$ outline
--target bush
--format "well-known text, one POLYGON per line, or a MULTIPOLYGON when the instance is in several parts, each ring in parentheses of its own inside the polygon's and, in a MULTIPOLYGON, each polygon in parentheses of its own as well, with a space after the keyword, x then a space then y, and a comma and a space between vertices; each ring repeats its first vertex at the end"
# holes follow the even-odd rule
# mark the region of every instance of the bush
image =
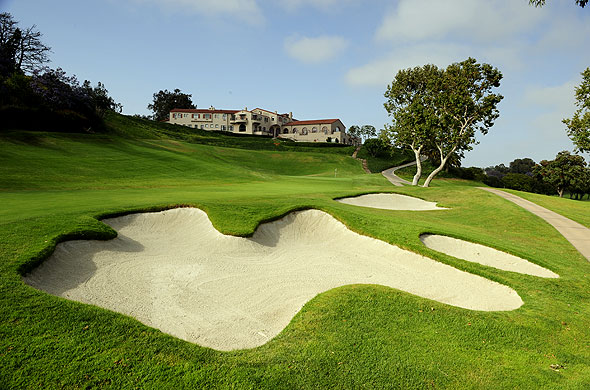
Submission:
POLYGON ((514 173, 510 172, 505 175, 501 180, 505 188, 528 192, 533 192, 535 185, 535 179, 525 174, 519 173, 514 173))
POLYGON ((484 180, 483 178, 483 183, 491 187, 499 188, 503 188, 505 186, 504 185, 501 179, 495 176, 485 176, 484 180))
POLYGON ((388 154, 388 149, 386 145, 379 139, 375 138, 371 138, 364 142, 363 147, 371 157, 383 156, 388 154))

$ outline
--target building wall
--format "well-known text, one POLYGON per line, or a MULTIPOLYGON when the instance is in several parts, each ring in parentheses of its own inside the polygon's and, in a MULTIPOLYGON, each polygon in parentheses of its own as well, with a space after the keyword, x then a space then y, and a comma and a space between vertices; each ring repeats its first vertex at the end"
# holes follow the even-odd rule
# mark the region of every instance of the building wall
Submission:
POLYGON ((210 110, 210 112, 198 113, 175 112, 171 112, 169 121, 170 123, 182 125, 193 128, 197 128, 206 130, 231 131, 230 124, 231 113, 225 113, 217 112, 214 110, 210 110))
POLYGON ((241 134, 276 136, 282 138, 305 142, 335 142, 347 144, 357 144, 358 140, 354 139, 346 134, 345 127, 341 121, 337 120, 330 123, 321 120, 316 123, 312 121, 301 121, 305 124, 299 124, 293 121, 292 113, 286 114, 280 114, 257 108, 250 111, 246 109, 237 111, 229 110, 217 110, 212 107, 207 110, 189 110, 178 112, 170 112, 169 123, 182 125, 193 128, 216 131, 226 131, 241 134))
POLYGON ((333 142, 344 143, 345 139, 344 135, 345 131, 345 127, 340 120, 328 124, 322 123, 307 123, 300 125, 294 122, 287 126, 283 126, 280 137, 290 139, 297 141, 310 142, 333 142))

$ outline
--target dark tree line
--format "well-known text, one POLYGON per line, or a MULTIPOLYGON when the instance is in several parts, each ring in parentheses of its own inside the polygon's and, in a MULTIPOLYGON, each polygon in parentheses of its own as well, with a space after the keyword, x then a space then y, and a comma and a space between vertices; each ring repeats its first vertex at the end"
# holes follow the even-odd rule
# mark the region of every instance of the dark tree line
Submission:
POLYGON ((109 96, 107 88, 100 82, 94 86, 87 80, 80 84, 75 76, 69 76, 60 68, 52 69, 43 65, 49 61, 48 54, 51 49, 40 41, 42 34, 33 26, 21 30, 9 13, 0 13, 0 118, 0 129, 24 129, 62 131, 93 131, 103 127, 103 117, 107 111, 121 111, 122 106, 109 96))
POLYGON ((532 192, 550 195, 557 194, 561 197, 567 192, 574 199, 582 199, 584 195, 590 196, 590 169, 583 157, 566 151, 558 152, 555 160, 543 160, 537 164, 531 158, 517 159, 510 163, 508 167, 503 164, 485 168, 485 175, 482 180, 485 184, 495 187, 514 189, 521 191, 532 192))

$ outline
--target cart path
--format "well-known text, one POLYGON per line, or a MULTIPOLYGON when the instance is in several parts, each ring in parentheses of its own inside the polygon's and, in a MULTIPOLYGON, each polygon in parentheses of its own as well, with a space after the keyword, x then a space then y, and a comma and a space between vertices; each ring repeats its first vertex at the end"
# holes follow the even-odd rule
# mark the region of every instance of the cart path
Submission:
MULTIPOLYGON (((393 185, 398 186, 408 185, 412 185, 412 183, 395 175, 395 171, 409 166, 416 165, 416 161, 411 161, 413 162, 408 163, 395 167, 390 168, 382 171, 382 175, 386 177, 393 185)), ((421 160, 423 161, 427 158, 421 156, 421 160)))
POLYGON ((590 229, 570 219, 527 200, 513 194, 492 188, 477 187, 483 190, 493 193, 506 199, 522 207, 526 210, 540 217, 550 224, 572 244, 586 259, 590 261, 590 229))

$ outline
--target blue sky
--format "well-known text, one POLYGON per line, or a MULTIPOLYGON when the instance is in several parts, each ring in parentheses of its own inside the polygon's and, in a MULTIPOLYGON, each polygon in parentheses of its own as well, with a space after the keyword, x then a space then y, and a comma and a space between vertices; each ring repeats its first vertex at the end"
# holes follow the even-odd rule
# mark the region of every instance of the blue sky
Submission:
POLYGON ((296 119, 340 118, 346 126, 371 124, 379 129, 389 120, 383 107, 385 90, 399 69, 432 63, 443 67, 471 56, 497 67, 505 74, 500 91, 505 97, 500 106, 500 117, 487 135, 479 137, 481 143, 465 156, 463 166, 486 166, 509 162, 516 158, 551 159, 561 150, 574 149, 560 120, 574 113, 574 87, 581 82, 580 73, 590 65, 590 8, 581 9, 571 0, 547 0, 548 5, 540 9, 529 6, 526 0, 141 0, 0 0, 1 9, 10 13, 24 27, 36 24, 52 50, 50 67, 59 67, 83 80, 105 83, 114 99, 122 103, 126 114, 148 114, 147 105, 158 90, 178 88, 191 95, 199 108, 214 107, 227 109, 260 107, 281 112, 292 111, 296 119))

